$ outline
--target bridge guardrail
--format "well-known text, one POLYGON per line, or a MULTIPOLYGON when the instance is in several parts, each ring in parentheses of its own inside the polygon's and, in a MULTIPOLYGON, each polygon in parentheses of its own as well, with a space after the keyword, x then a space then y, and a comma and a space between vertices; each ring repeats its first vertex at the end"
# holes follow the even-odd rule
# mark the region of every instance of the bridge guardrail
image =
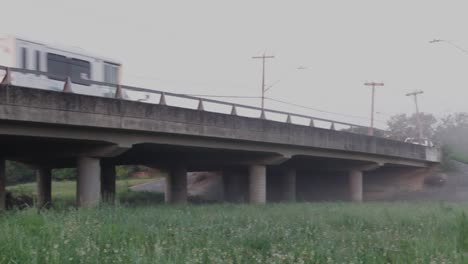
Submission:
MULTIPOLYGON (((190 108, 179 105, 172 105, 167 103, 166 96, 184 99, 194 100, 198 102, 197 110, 205 111, 204 103, 210 103, 227 106, 231 107, 231 115, 246 116, 239 113, 238 109, 244 109, 257 111, 258 118, 263 119, 281 122, 277 120, 269 119, 267 114, 277 114, 281 115, 286 119, 282 122, 299 125, 304 125, 294 122, 293 117, 309 120, 309 126, 315 126, 314 121, 318 121, 328 123, 328 128, 332 130, 336 130, 336 125, 343 126, 347 132, 362 134, 367 134, 369 127, 341 121, 333 120, 307 115, 282 111, 265 108, 263 109, 258 107, 235 103, 227 102, 211 99, 175 93, 156 90, 124 85, 88 80, 87 84, 114 89, 112 98, 135 101, 141 101, 141 99, 133 99, 125 95, 126 91, 131 92, 142 92, 148 94, 154 94, 159 95, 159 100, 157 104, 167 105, 185 108, 190 108)), ((55 80, 59 80, 63 82, 63 92, 73 92, 73 86, 70 77, 66 77, 54 75, 47 72, 16 68, 6 67, 0 65, 0 71, 4 72, 1 84, 2 86, 15 84, 11 73, 16 73, 29 74, 39 76, 44 76, 55 80)), ((383 132, 383 130, 373 128, 377 131, 383 132)), ((103 97, 110 97, 103 95, 103 97)))

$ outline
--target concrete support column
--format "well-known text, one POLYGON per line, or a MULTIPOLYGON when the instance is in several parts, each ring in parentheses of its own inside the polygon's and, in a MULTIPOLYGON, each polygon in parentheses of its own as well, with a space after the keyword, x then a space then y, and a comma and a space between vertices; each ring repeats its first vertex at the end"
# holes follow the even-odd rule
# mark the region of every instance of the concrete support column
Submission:
POLYGON ((283 187, 282 185, 283 191, 282 200, 288 202, 294 202, 296 199, 296 170, 291 168, 287 168, 284 172, 283 179, 283 187))
POLYGON ((249 168, 249 199, 250 203, 258 204, 262 204, 266 203, 266 166, 262 165, 251 165, 249 168))
POLYGON ((0 158, 0 210, 6 209, 6 162, 4 158, 0 158))
POLYGON ((79 157, 77 161, 77 173, 78 171, 77 179, 77 207, 87 207, 94 206, 98 204, 100 200, 101 182, 101 175, 100 161, 98 158, 84 157, 79 157))
POLYGON ((50 208, 52 200, 51 197, 51 191, 52 183, 51 174, 52 170, 49 168, 41 168, 37 170, 36 171, 37 193, 37 204, 38 208, 50 208))
POLYGON ((112 204, 115 202, 116 182, 116 172, 115 165, 109 162, 101 162, 101 197, 104 202, 112 204))
POLYGON ((166 178, 166 186, 165 199, 166 203, 187 203, 187 171, 185 167, 179 166, 180 167, 175 167, 170 170, 169 174, 166 178))
POLYGON ((362 202, 363 198, 363 178, 362 171, 358 170, 351 170, 349 176, 350 197, 352 202, 362 202))

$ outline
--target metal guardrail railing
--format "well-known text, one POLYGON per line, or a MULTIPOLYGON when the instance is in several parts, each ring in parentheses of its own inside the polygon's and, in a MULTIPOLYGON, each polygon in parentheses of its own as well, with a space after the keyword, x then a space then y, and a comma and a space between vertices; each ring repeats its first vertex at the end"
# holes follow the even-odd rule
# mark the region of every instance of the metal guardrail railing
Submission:
MULTIPOLYGON (((138 101, 125 96, 125 91, 140 92, 148 94, 155 94, 160 96, 158 104, 164 105, 168 105, 166 98, 168 96, 172 97, 193 100, 195 100, 199 103, 197 109, 201 111, 205 111, 204 103, 211 103, 219 105, 230 106, 231 108, 231 115, 245 116, 240 114, 239 113, 238 109, 245 109, 258 111, 259 115, 258 118, 280 122, 279 120, 268 119, 267 115, 268 113, 281 115, 287 118, 282 122, 300 125, 304 125, 293 122, 293 117, 296 117, 309 120, 309 126, 315 126, 314 121, 324 122, 329 124, 328 128, 331 130, 336 130, 335 126, 338 125, 344 126, 347 132, 362 134, 366 134, 369 127, 340 121, 321 118, 303 114, 293 113, 271 109, 263 109, 258 107, 204 98, 156 90, 131 86, 108 83, 98 81, 88 80, 87 79, 86 84, 91 85, 110 87, 115 89, 114 96, 112 96, 116 99, 138 101)), ((9 85, 14 85, 14 81, 12 77, 12 73, 17 73, 28 74, 47 77, 56 81, 61 81, 64 83, 62 92, 73 93, 73 85, 70 77, 66 77, 54 75, 47 72, 1 66, 0 67, 0 72, 2 69, 5 73, 2 82, 2 86, 9 85)), ((172 106, 186 108, 188 108, 180 105, 169 105, 172 106)), ((378 131, 380 129, 374 129, 374 131, 378 131)), ((101 87, 95 87, 99 89, 101 87)), ((29 87, 33 88, 37 87, 29 87)))

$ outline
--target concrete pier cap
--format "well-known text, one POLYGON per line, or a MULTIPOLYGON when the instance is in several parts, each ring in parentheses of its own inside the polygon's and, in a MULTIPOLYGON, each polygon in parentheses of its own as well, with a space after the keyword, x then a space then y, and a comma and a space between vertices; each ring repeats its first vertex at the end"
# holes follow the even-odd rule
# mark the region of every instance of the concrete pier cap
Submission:
POLYGON ((77 182, 76 203, 78 207, 89 207, 98 205, 102 199, 107 202, 113 203, 115 198, 115 179, 115 164, 109 162, 109 158, 115 157, 123 153, 131 148, 131 145, 119 144, 121 145, 113 144, 87 148, 79 152, 76 162, 77 166, 77 182))
POLYGON ((369 171, 374 170, 384 165, 383 163, 375 163, 371 164, 368 164, 354 167, 350 169, 349 176, 349 182, 350 200, 353 202, 362 202, 363 200, 363 172, 365 171, 369 171))

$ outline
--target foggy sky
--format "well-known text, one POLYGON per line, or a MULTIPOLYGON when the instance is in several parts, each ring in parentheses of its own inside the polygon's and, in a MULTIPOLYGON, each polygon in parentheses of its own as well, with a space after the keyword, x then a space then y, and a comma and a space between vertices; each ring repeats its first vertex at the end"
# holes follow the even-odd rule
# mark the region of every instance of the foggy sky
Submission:
MULTIPOLYGON (((450 40, 468 49, 468 21, 466 1, 399 1, 358 0, 324 1, 204 1, 94 1, 88 0, 74 1, 0 0, 2 10, 0 32, 27 37, 39 41, 79 47, 85 50, 118 59, 124 63, 123 77, 124 83, 162 90, 190 94, 260 96, 261 62, 250 57, 265 53, 277 57, 267 62, 267 84, 276 83, 266 96, 345 115, 328 114, 267 101, 267 107, 363 124, 367 125, 370 112, 370 89, 362 84, 367 81, 382 81, 386 86, 377 88, 376 101, 376 126, 383 127, 388 116, 398 113, 411 113, 415 110, 412 100, 404 94, 418 89, 426 92, 420 98, 420 110, 441 116, 451 112, 468 111, 468 56, 445 43, 429 44, 429 40, 436 38, 450 40), (299 65, 308 68, 298 70, 299 65)), ((236 99, 241 103, 259 104, 259 99, 236 99)))

